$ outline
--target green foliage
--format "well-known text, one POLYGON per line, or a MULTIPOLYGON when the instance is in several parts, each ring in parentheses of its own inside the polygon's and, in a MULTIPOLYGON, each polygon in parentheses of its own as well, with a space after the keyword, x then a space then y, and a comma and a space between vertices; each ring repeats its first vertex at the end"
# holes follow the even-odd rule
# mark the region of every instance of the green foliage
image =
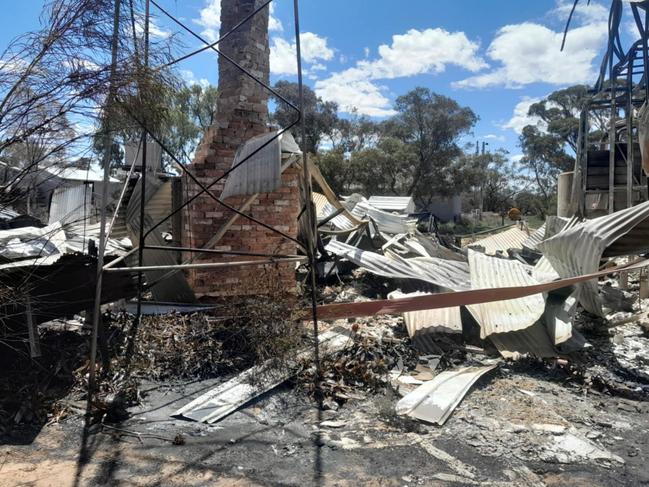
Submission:
POLYGON ((585 85, 577 85, 570 87, 555 91, 546 98, 536 103, 531 105, 528 111, 529 115, 537 116, 547 124, 546 132, 554 136, 566 144, 576 153, 579 128, 579 117, 580 113, 585 107, 588 97, 588 92, 589 88, 585 85))
MULTIPOLYGON (((337 113, 338 107, 336 103, 324 101, 319 97, 308 86, 303 86, 303 113, 305 125, 306 139, 305 144, 301 144, 301 130, 299 124, 293 127, 292 132, 296 140, 308 153, 315 154, 324 136, 330 135, 335 131, 339 121, 337 113)), ((298 113, 290 106, 279 98, 275 97, 277 104, 276 109, 272 115, 272 121, 280 127, 287 127, 296 121, 298 113)), ((299 106, 299 87, 297 83, 281 80, 274 85, 275 91, 295 106, 299 106)))
POLYGON ((462 178, 463 172, 460 167, 453 164, 462 153, 458 143, 459 138, 471 130, 478 118, 470 108, 461 106, 453 99, 437 94, 426 88, 419 87, 396 99, 395 108, 398 114, 383 124, 385 133, 411 146, 416 154, 416 160, 412 167, 409 185, 405 189, 406 194, 411 194, 421 206, 426 207, 437 196, 446 196, 454 194, 464 185, 462 178))
MULTIPOLYGON (((199 142, 204 130, 212 124, 216 108, 217 90, 212 86, 193 85, 189 86, 179 85, 177 81, 170 77, 149 77, 143 88, 123 95, 113 114, 112 122, 114 136, 112 140, 111 165, 122 164, 124 155, 120 145, 129 140, 138 140, 142 130, 137 120, 144 122, 149 129, 180 161, 189 162, 191 155, 199 142)), ((95 152, 99 155, 103 154, 104 146, 104 127, 94 136, 93 145, 95 152)), ((163 160, 171 164, 171 158, 164 153, 163 160)), ((107 117, 102 117, 102 126, 105 127, 107 117)))
POLYGON ((520 136, 520 144, 524 156, 520 162, 529 172, 534 190, 521 200, 529 211, 544 215, 551 211, 555 207, 557 178, 560 172, 572 170, 575 160, 573 155, 577 150, 577 141, 579 130, 579 117, 589 98, 588 86, 578 85, 553 92, 546 98, 530 106, 529 115, 539 117, 543 123, 536 126, 527 124, 520 136))
POLYGON ((188 160, 198 144, 204 131, 213 123, 217 100, 217 88, 211 85, 205 86, 195 84, 190 86, 183 86, 179 89, 172 92, 169 98, 169 112, 167 122, 163 132, 163 140, 172 153, 181 160, 188 160))

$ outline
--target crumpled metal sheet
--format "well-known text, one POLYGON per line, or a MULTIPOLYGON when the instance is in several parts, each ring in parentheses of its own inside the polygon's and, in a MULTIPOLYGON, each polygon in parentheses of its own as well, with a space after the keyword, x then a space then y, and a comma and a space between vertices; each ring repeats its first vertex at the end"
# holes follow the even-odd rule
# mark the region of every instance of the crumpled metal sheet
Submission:
MULTIPOLYGON (((618 249, 624 249, 626 255, 640 254, 649 251, 649 235, 645 235, 648 230, 646 223, 649 218, 649 201, 636 206, 594 219, 576 223, 571 222, 558 234, 540 243, 538 247, 556 271, 562 277, 572 277, 596 272, 599 268, 601 259, 608 247, 618 241, 618 249)), ((587 311, 600 316, 604 316, 596 280, 578 284, 575 296, 587 311)))
POLYGON ((372 206, 368 201, 364 199, 356 204, 351 211, 352 215, 361 220, 366 219, 370 219, 376 223, 379 231, 391 234, 405 233, 410 234, 414 233, 416 228, 416 220, 403 215, 394 214, 386 212, 372 206))
POLYGON ((532 251, 538 251, 537 245, 542 242, 542 241, 555 235, 565 227, 569 220, 567 218, 551 215, 546 217, 546 220, 541 227, 531 234, 526 240, 522 242, 522 247, 532 251))
POLYGON ((32 257, 40 258, 58 254, 61 255, 67 252, 67 240, 66 235, 59 222, 55 222, 43 228, 29 227, 24 227, 0 231, 0 256, 11 260, 32 257))
POLYGON ((414 213, 415 209, 415 204, 414 199, 410 196, 370 196, 369 201, 368 199, 369 204, 381 210, 406 214, 414 213))
MULTIPOLYGON (((312 199, 316 207, 318 223, 320 222, 340 210, 333 205, 333 204, 329 202, 326 196, 320 193, 312 192, 312 199)), ((328 224, 330 224, 335 228, 339 230, 349 230, 354 229, 357 225, 348 218, 343 212, 329 220, 328 224)))
MULTIPOLYGON (((436 333, 462 333, 462 324, 460 312, 460 307, 454 307, 444 308, 407 312, 403 313, 404 321, 407 330, 410 337, 414 337, 416 333, 424 330, 436 333)), ((431 293, 420 292, 404 293, 400 291, 393 291, 388 295, 388 299, 398 299, 406 297, 426 295, 431 293)))
POLYGON ((503 333, 495 333, 489 336, 489 339, 504 358, 516 360, 525 355, 540 358, 547 358, 556 357, 558 353, 553 345, 552 340, 544 323, 539 321, 531 326, 522 330, 503 333))
MULTIPOLYGON (((511 300, 497 301, 471 305, 467 307, 479 323, 481 330, 481 338, 485 338, 494 333, 502 333, 520 330, 530 327, 539 320, 543 313, 545 306, 544 294, 535 294, 530 296, 511 300)), ((469 264, 472 289, 491 289, 505 287, 514 287, 538 284, 531 276, 532 268, 517 261, 491 257, 469 249, 469 264)))
POLYGON ((469 248, 475 248, 479 247, 484 248, 484 253, 488 255, 495 255, 500 252, 504 253, 510 248, 522 250, 522 243, 530 236, 530 232, 526 230, 521 230, 517 225, 501 232, 484 238, 471 243, 466 246, 469 248))
POLYGON ((494 369, 497 364, 480 367, 465 367, 440 373, 431 380, 426 382, 397 402, 395 411, 400 415, 405 415, 440 425, 444 424, 475 382, 486 373, 494 369))
POLYGON ((469 269, 467 263, 456 261, 451 261, 429 257, 406 259, 387 251, 388 256, 381 255, 373 252, 366 251, 332 239, 326 247, 327 251, 350 261, 374 274, 390 278, 397 278, 416 279, 434 284, 445 289, 454 291, 470 289, 469 269))
POLYGON ((453 260, 466 262, 467 258, 464 254, 454 251, 445 247, 430 237, 422 234, 418 231, 415 231, 415 234, 405 239, 402 243, 405 247, 409 248, 423 256, 428 257, 434 257, 449 260, 453 260))
POLYGON ((234 167, 269 141, 269 143, 242 164, 235 168, 228 176, 225 182, 224 189, 219 197, 223 199, 234 196, 273 192, 281 186, 281 166, 282 152, 299 153, 297 146, 291 134, 287 132, 277 137, 277 130, 251 138, 247 141, 237 150, 232 165, 234 167))
MULTIPOLYGON (((250 368, 235 377, 200 396, 175 412, 172 416, 180 416, 191 420, 209 423, 214 423, 235 411, 249 401, 270 390, 292 377, 296 372, 298 360, 308 355, 311 351, 305 351, 297 354, 295 367, 285 366, 279 368, 273 367, 272 359, 264 364, 250 368)), ((323 355, 330 354, 342 350, 349 342, 349 336, 330 330, 319 335, 318 339, 323 355)))
POLYGON ((82 183, 74 186, 60 187, 54 189, 51 200, 48 221, 50 224, 56 222, 63 224, 70 222, 77 222, 91 219, 93 215, 91 203, 93 191, 91 186, 82 183))

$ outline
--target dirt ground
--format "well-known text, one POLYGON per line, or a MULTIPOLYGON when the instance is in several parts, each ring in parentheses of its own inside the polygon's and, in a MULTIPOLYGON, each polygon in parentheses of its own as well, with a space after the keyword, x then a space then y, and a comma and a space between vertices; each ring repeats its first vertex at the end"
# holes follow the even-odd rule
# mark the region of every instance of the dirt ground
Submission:
POLYGON ((395 416, 393 410, 397 395, 388 392, 345 404, 339 411, 318 411, 303 393, 287 385, 272 391, 213 426, 173 418, 169 414, 220 381, 214 380, 190 383, 147 383, 141 388, 147 397, 127 421, 109 428, 93 427, 85 436, 81 411, 61 422, 45 426, 29 445, 7 444, 0 447, 0 479, 2 486, 82 486, 105 485, 143 486, 194 485, 240 486, 368 485, 385 486, 426 485, 569 486, 649 485, 648 404, 566 385, 554 379, 546 370, 526 371, 504 364, 493 374, 485 376, 467 396, 442 428, 395 416))

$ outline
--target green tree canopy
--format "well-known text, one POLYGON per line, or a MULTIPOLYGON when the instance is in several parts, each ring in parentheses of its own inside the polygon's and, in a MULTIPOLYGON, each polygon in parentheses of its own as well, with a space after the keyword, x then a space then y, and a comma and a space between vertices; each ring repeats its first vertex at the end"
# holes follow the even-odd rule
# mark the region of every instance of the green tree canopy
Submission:
POLYGON ((410 170, 410 181, 404 192, 413 196, 420 205, 426 207, 436 197, 454 194, 462 184, 459 168, 456 164, 463 151, 458 144, 460 137, 470 131, 479 118, 470 108, 461 106, 453 99, 433 92, 427 88, 419 87, 396 99, 395 108, 398 113, 383 124, 385 134, 395 138, 410 146, 416 155, 410 170))
MULTIPOLYGON (((304 147, 308 153, 315 154, 325 136, 330 135, 336 130, 338 119, 337 111, 338 107, 336 103, 324 101, 319 97, 307 86, 303 86, 303 113, 305 125, 306 139, 304 147)), ((296 120, 297 115, 295 110, 279 98, 275 97, 276 108, 271 116, 271 120, 280 127, 287 127, 296 120)), ((279 94, 294 105, 299 107, 299 87, 297 83, 280 80, 273 87, 279 94)), ((301 130, 299 124, 292 129, 292 134, 301 146, 301 130)))

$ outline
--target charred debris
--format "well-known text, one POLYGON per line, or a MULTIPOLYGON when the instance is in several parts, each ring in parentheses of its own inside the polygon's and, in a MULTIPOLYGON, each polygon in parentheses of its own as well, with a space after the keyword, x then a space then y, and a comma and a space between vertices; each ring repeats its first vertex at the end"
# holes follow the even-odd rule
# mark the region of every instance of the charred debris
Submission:
MULTIPOLYGON (((221 32, 227 32, 219 52, 219 102, 214 124, 207 130, 190 166, 185 164, 136 116, 142 137, 126 146, 126 169, 114 175, 67 167, 43 169, 36 202, 42 203, 40 219, 5 208, 0 214, 0 401, 0 436, 33 438, 44 425, 82 417, 101 431, 127 435, 122 425, 137 408, 149 400, 148 385, 183 388, 197 382, 209 384, 174 402, 168 421, 217 424, 282 388, 318 408, 316 435, 317 446, 359 450, 365 443, 420 444, 432 455, 450 464, 461 479, 475 479, 474 471, 425 441, 450 431, 486 456, 496 457, 515 448, 521 462, 532 458, 559 463, 596 461, 608 465, 624 465, 625 459, 611 451, 592 401, 614 400, 634 413, 646 412, 649 395, 649 274, 649 202, 645 198, 620 205, 612 196, 606 209, 595 215, 576 210, 568 216, 548 216, 540 228, 530 228, 523 218, 480 234, 454 235, 441 232, 433 211, 418 211, 411 196, 336 195, 317 166, 292 137, 302 129, 296 124, 269 132, 266 122, 268 91, 267 13, 244 2, 224 1, 221 32), (370 428, 355 406, 371 404, 389 426, 385 432, 370 428), (584 397, 585 420, 560 402, 561 395, 584 397), (377 437, 360 436, 358 429, 336 434, 357 420, 377 437), (162 170, 162 155, 172 161, 173 171, 162 170), (231 59, 246 58, 251 64, 242 67, 231 59), (476 401, 462 404, 475 392, 476 401)), ((181 434, 163 437, 179 447, 185 440, 181 434)), ((574 190, 590 191, 587 183, 571 185, 574 190)), ((117 94, 110 91, 107 103, 119 103, 117 94)), ((299 116, 300 108, 283 99, 299 116)), ((591 192, 575 201, 591 201, 591 192)), ((580 152, 578 165, 589 161, 580 152)))

